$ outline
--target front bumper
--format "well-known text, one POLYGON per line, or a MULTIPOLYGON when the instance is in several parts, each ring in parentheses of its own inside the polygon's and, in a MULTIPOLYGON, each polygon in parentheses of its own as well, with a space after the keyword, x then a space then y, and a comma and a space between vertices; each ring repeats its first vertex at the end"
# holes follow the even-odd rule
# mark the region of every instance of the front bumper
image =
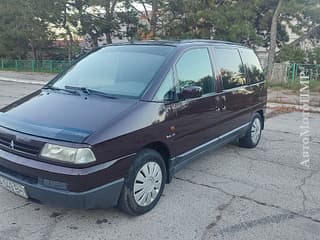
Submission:
POLYGON ((82 169, 78 169, 63 167, 38 161, 13 154, 0 149, 0 176, 24 186, 30 200, 45 204, 70 208, 83 208, 87 209, 104 208, 108 208, 117 205, 120 194, 123 186, 125 173, 127 170, 128 163, 132 161, 132 155, 98 165, 82 169))
POLYGON ((107 184, 85 192, 72 192, 63 190, 59 190, 51 188, 46 187, 39 184, 33 184, 29 182, 20 179, 7 174, 0 171, 0 176, 1 176, 9 180, 24 186, 27 194, 31 201, 32 200, 44 204, 52 205, 61 207, 70 208, 88 209, 107 208, 112 207, 117 205, 120 194, 123 186, 124 180, 123 178, 112 182, 107 184))

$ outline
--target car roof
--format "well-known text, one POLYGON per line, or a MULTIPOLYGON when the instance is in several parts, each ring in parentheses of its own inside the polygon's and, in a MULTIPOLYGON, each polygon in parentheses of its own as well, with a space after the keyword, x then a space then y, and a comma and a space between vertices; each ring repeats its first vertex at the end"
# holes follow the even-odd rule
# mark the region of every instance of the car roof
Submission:
POLYGON ((173 46, 182 46, 187 45, 185 46, 196 45, 223 45, 234 46, 238 47, 247 48, 246 47, 238 43, 231 42, 227 41, 216 40, 198 39, 191 39, 189 40, 152 40, 138 41, 134 41, 126 43, 114 44, 112 45, 154 45, 173 46))

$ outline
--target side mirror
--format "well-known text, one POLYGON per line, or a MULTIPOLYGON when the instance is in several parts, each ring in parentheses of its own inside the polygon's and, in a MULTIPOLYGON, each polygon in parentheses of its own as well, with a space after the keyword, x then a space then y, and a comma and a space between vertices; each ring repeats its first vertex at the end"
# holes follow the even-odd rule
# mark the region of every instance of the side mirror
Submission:
POLYGON ((203 91, 202 87, 198 86, 187 86, 182 89, 181 96, 184 99, 189 99, 198 98, 202 96, 203 95, 203 91))

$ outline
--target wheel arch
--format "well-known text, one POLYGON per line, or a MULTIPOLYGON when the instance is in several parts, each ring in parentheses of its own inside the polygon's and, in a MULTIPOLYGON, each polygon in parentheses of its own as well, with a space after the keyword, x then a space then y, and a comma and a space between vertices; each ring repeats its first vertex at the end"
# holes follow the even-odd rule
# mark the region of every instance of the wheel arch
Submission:
POLYGON ((142 149, 146 149, 146 148, 154 150, 158 152, 162 157, 164 161, 166 168, 167 178, 166 180, 168 184, 170 180, 169 179, 170 172, 169 169, 169 162, 171 158, 171 153, 169 147, 164 143, 159 141, 157 142, 153 142, 148 144, 143 147, 142 148, 142 149))
POLYGON ((265 121, 265 115, 263 110, 260 110, 256 112, 260 115, 260 116, 262 120, 262 129, 264 129, 265 121))

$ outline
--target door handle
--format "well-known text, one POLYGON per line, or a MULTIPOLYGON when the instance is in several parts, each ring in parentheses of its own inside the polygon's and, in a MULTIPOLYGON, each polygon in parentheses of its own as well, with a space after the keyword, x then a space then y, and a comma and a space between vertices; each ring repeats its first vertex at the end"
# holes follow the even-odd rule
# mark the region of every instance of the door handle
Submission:
POLYGON ((217 112, 219 111, 222 111, 226 109, 226 107, 227 106, 223 105, 219 107, 217 105, 215 109, 217 112))

